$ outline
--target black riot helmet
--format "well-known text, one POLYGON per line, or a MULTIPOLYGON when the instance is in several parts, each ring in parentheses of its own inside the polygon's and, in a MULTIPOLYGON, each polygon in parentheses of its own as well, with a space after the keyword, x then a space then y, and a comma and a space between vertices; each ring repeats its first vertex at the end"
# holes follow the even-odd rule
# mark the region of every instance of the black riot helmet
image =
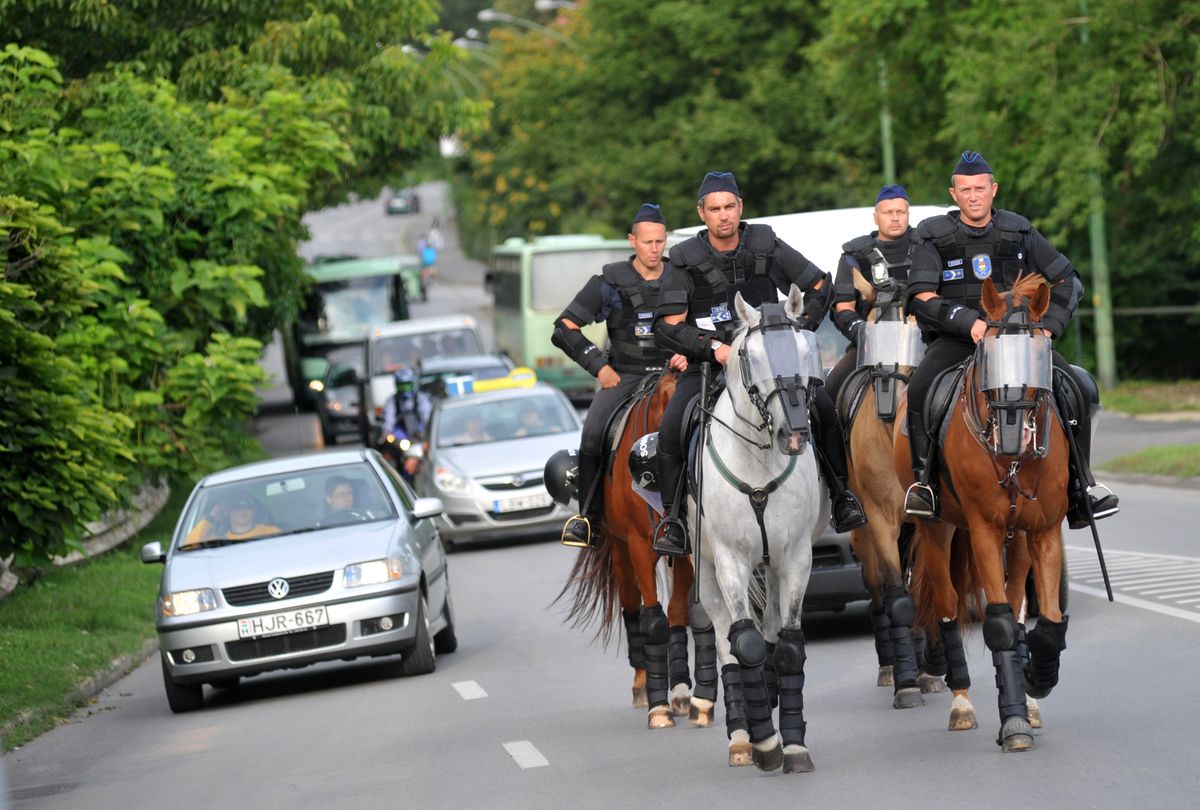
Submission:
POLYGON ((578 451, 565 449, 556 452, 548 460, 544 469, 544 483, 553 500, 563 505, 568 505, 574 499, 578 500, 578 451))
POLYGON ((633 487, 650 492, 658 492, 660 487, 657 477, 657 454, 658 432, 653 432, 645 435, 636 440, 631 448, 628 461, 633 487))

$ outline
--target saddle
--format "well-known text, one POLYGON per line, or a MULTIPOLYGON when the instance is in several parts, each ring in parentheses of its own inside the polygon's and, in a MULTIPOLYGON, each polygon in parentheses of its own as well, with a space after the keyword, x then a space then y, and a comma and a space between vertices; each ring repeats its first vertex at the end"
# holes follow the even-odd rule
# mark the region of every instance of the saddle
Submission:
POLYGON ((623 434, 634 405, 653 392, 663 372, 646 374, 637 388, 633 389, 627 397, 623 399, 610 416, 605 425, 603 442, 604 456, 601 463, 601 468, 610 479, 612 475, 612 467, 623 434))
POLYGON ((840 389, 835 404, 837 414, 848 440, 848 431, 860 407, 866 391, 871 382, 871 366, 859 366, 847 376, 840 389))

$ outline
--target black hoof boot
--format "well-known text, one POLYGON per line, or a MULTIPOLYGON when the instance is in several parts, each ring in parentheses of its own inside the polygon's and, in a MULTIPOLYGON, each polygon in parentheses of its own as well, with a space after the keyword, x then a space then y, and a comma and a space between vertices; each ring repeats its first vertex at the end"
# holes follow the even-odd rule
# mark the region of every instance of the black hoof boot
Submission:
POLYGON ((590 520, 582 515, 575 515, 569 519, 564 526, 561 536, 561 543, 566 546, 571 547, 585 548, 594 547, 593 533, 590 520))
POLYGON ((652 545, 652 550, 661 555, 671 557, 682 557, 691 553, 686 530, 682 521, 677 518, 665 517, 656 528, 652 545))
POLYGON ((833 516, 832 521, 834 530, 839 533, 846 532, 866 524, 867 518, 859 501, 850 491, 846 490, 833 498, 833 516))

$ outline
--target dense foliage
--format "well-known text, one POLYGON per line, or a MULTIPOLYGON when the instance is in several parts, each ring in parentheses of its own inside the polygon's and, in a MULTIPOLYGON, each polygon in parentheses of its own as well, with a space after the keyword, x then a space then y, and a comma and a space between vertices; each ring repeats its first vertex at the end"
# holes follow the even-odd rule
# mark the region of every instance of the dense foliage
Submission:
MULTIPOLYGON (((883 181, 880 114, 886 106, 893 124, 898 179, 920 203, 945 203, 949 172, 961 150, 979 149, 998 171, 999 206, 1025 213, 1080 267, 1087 285, 1091 266, 1088 221, 1094 198, 1102 196, 1115 307, 1195 305, 1200 298, 1200 139, 1193 124, 1200 112, 1200 3, 1127 0, 1018 0, 1006 3, 919 0, 721 0, 701 4, 678 0, 590 0, 554 23, 570 44, 539 31, 510 27, 491 34, 497 65, 482 72, 486 98, 494 103, 488 131, 472 142, 462 173, 476 197, 474 229, 498 238, 599 227, 618 232, 641 201, 659 200, 671 226, 695 224, 694 193, 705 170, 735 170, 749 216, 868 204, 883 181)), ((1174 350, 1200 325, 1200 315, 1123 315, 1118 308, 1116 324, 1119 371, 1122 376, 1198 376, 1200 357, 1174 350)))
POLYGON ((482 107, 449 80, 462 57, 445 37, 427 33, 437 20, 431 0, 342 0, 237 4, 221 0, 0 0, 0 28, 11 43, 0 48, 0 375, 0 560, 13 553, 18 567, 36 566, 67 550, 86 522, 118 504, 146 477, 192 478, 247 453, 246 421, 256 407, 261 344, 297 310, 305 287, 298 247, 305 212, 355 192, 374 193, 436 147, 439 136, 476 126, 482 107))

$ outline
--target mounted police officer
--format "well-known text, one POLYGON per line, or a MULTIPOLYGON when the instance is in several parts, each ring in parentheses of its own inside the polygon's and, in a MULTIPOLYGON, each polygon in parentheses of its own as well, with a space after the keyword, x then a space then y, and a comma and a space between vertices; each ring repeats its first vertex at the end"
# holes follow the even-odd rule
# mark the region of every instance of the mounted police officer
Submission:
MULTIPOLYGON (((688 404, 701 388, 701 363, 714 361, 724 366, 729 354, 731 341, 738 325, 732 301, 738 292, 752 307, 778 300, 778 291, 788 291, 793 283, 806 292, 802 327, 815 330, 826 314, 832 289, 827 274, 789 245, 778 239, 768 225, 741 223, 742 200, 732 172, 708 172, 699 188, 697 210, 706 229, 672 248, 670 261, 678 269, 669 286, 665 284, 654 324, 655 339, 661 348, 680 354, 689 361, 661 421, 658 441, 659 479, 665 516, 678 515, 676 500, 683 471, 683 418, 688 404)), ((846 487, 846 466, 842 436, 832 401, 820 387, 814 401, 817 417, 818 453, 833 500, 833 518, 836 530, 845 531, 867 522, 860 503, 846 487)), ((656 533, 654 548, 660 553, 675 557, 691 552, 681 521, 670 520, 656 533)))
MULTIPOLYGON (((915 234, 920 247, 914 252, 906 295, 906 309, 917 316, 929 346, 908 387, 908 425, 915 481, 906 494, 905 511, 911 515, 935 520, 938 510, 932 443, 923 420, 923 410, 931 384, 940 372, 967 359, 987 328, 980 300, 983 281, 990 276, 1000 292, 1011 289, 1019 273, 1037 272, 1051 285, 1051 303, 1042 320, 1042 333, 1054 338, 1061 336, 1084 291, 1073 264, 1021 215, 991 207, 998 187, 990 167, 979 153, 967 151, 954 168, 949 193, 960 210, 923 220, 915 234)), ((1119 510, 1118 497, 1105 487, 1095 485, 1088 464, 1090 453, 1090 405, 1098 405, 1098 392, 1087 372, 1076 373, 1056 350, 1052 357, 1055 368, 1076 384, 1089 400, 1077 416, 1076 430, 1082 469, 1076 471, 1086 479, 1094 518, 1113 515, 1119 510)), ((1072 529, 1088 525, 1082 498, 1085 490, 1073 483, 1072 504, 1067 517, 1072 529)))
POLYGON ((600 385, 589 408, 582 433, 578 464, 578 495, 583 513, 568 519, 562 534, 562 543, 572 546, 591 546, 603 512, 603 488, 597 480, 601 468, 607 423, 616 409, 639 387, 645 375, 671 366, 681 370, 685 364, 683 358, 674 359, 656 346, 652 333, 653 316, 662 286, 674 272, 663 259, 666 242, 665 224, 658 205, 643 204, 633 220, 628 238, 635 253, 626 261, 605 265, 601 273, 591 278, 555 322, 552 343, 597 379, 600 385), (606 355, 581 332, 581 327, 594 322, 606 322, 611 349, 606 355))
POLYGON ((902 283, 907 282, 915 242, 909 223, 909 201, 905 189, 899 185, 884 185, 878 193, 873 216, 877 230, 849 241, 842 246, 844 251, 839 261, 834 283, 832 320, 838 329, 850 342, 849 348, 828 375, 825 386, 831 398, 837 400, 838 392, 845 379, 857 367, 859 333, 868 313, 868 304, 854 284, 855 269, 869 283, 879 284, 890 278, 902 283))

